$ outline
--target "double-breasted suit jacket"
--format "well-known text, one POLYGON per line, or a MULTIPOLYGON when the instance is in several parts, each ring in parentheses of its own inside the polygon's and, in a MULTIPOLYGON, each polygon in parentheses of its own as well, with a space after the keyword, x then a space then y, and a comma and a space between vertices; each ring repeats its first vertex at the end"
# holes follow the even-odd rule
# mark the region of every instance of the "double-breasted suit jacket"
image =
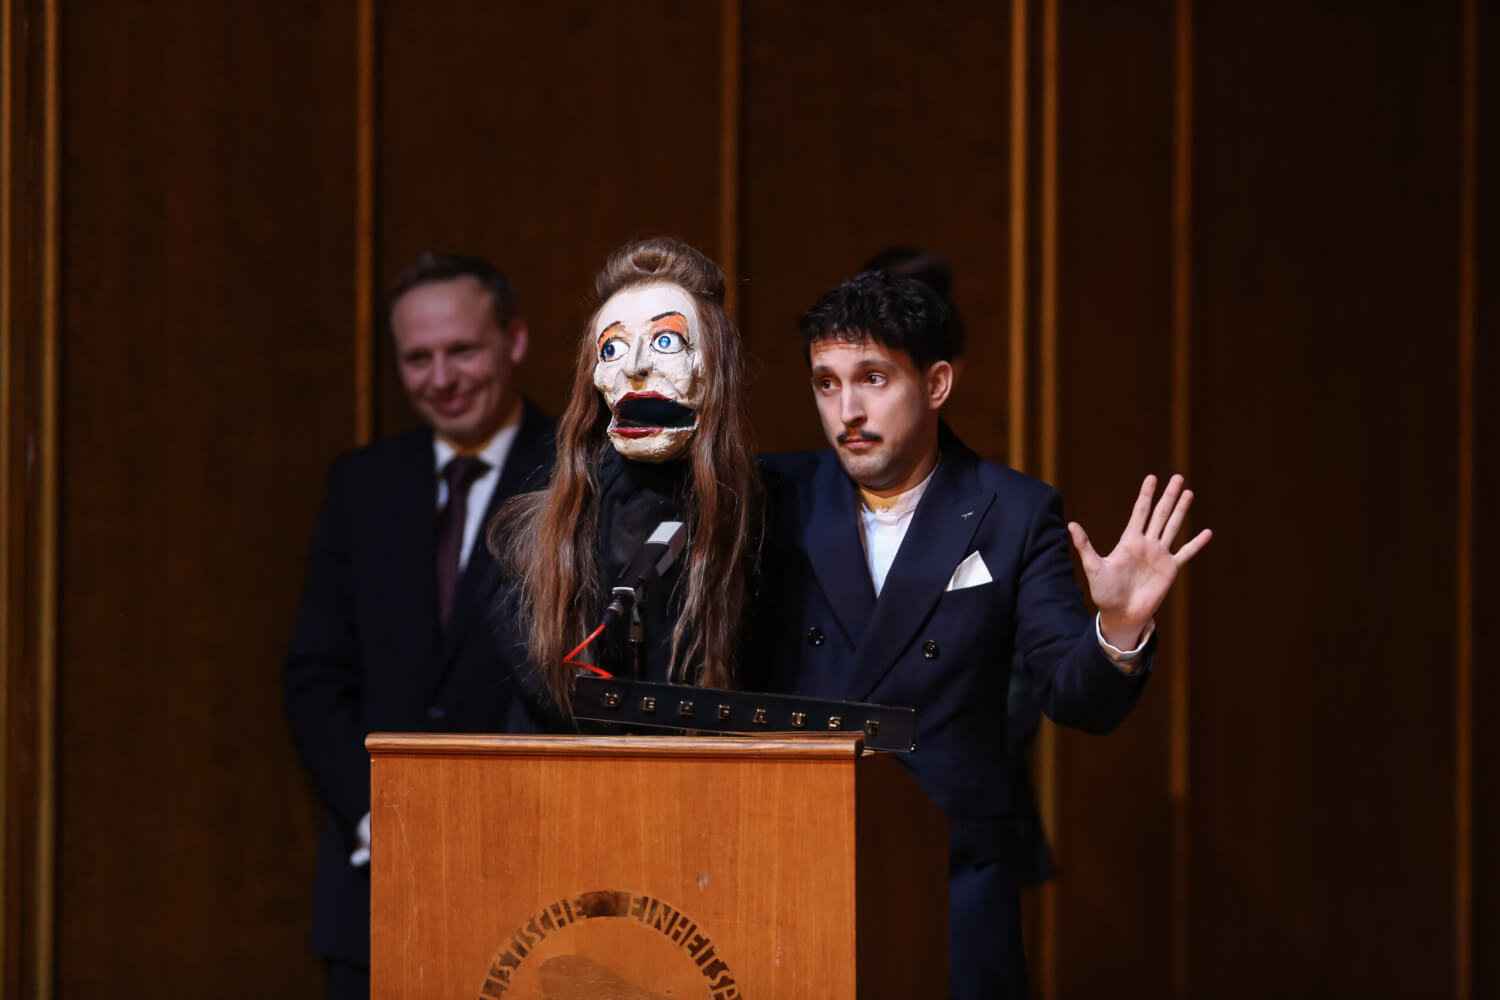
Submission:
POLYGON ((877 599, 863 548, 856 490, 832 450, 768 456, 762 459, 773 508, 749 682, 772 690, 916 708, 916 750, 901 759, 949 819, 955 995, 993 995, 983 983, 964 988, 974 969, 960 935, 971 935, 977 948, 1003 949, 998 937, 1011 936, 1019 962, 1019 927, 996 926, 995 910, 1014 905, 1015 885, 1004 870, 1010 786, 1005 771, 1007 699, 1012 658, 1019 649, 1035 676, 1035 695, 1043 710, 1059 724, 1104 733, 1122 722, 1144 685, 1150 655, 1133 676, 1122 672, 1100 649, 1086 604, 1076 585, 1059 495, 1051 487, 973 454, 944 425, 940 432, 940 457, 877 599))

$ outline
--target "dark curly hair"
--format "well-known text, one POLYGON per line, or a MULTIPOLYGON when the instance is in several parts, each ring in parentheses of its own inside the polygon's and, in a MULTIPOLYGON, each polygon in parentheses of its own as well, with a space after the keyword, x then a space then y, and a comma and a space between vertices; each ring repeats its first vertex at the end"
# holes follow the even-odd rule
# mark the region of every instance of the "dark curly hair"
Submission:
POLYGON ((929 287, 942 301, 949 311, 950 321, 954 326, 957 345, 954 351, 954 358, 961 356, 965 327, 953 293, 954 281, 951 268, 945 259, 934 251, 907 245, 897 245, 886 248, 865 261, 860 271, 882 271, 901 277, 916 279, 929 287))
POLYGON ((803 336, 804 357, 809 359, 812 344, 830 339, 856 343, 869 339, 885 347, 907 353, 922 371, 938 361, 953 361, 962 351, 962 329, 955 324, 952 311, 931 288, 919 280, 897 276, 883 271, 866 271, 848 280, 822 296, 815 305, 802 314, 798 324, 803 336))

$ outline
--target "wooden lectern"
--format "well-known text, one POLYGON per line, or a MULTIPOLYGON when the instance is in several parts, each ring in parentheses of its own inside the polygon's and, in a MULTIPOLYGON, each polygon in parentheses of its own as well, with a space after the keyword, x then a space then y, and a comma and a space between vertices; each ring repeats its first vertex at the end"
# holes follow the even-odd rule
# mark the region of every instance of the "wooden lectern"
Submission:
POLYGON ((374 734, 366 742, 372 758, 372 996, 378 998, 603 1000, 942 997, 948 994, 947 824, 942 814, 893 756, 864 751, 857 737, 541 737, 374 734))

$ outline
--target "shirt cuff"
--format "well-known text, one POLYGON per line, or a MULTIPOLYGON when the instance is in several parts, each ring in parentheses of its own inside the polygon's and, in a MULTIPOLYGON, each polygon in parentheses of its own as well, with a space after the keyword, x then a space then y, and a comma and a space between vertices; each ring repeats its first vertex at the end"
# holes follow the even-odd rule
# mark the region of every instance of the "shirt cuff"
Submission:
POLYGON ((1139 644, 1132 650, 1122 651, 1107 641, 1102 634, 1101 616, 1096 613, 1095 624, 1096 637, 1101 650, 1108 659, 1124 673, 1133 674, 1137 671, 1133 665, 1145 648, 1154 634, 1155 626, 1154 617, 1149 620, 1142 634, 1139 644))
POLYGON ((356 867, 361 867, 369 864, 370 860, 371 828, 371 813, 366 813, 359 822, 356 828, 356 834, 358 845, 350 855, 350 864, 356 867))

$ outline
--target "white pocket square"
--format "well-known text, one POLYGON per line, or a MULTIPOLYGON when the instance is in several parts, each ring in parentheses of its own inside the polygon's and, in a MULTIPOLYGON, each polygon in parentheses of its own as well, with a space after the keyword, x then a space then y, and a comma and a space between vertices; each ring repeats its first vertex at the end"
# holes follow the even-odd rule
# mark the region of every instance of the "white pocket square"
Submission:
POLYGON ((945 592, 969 588, 989 583, 993 579, 979 552, 975 551, 961 561, 945 589, 945 592))

